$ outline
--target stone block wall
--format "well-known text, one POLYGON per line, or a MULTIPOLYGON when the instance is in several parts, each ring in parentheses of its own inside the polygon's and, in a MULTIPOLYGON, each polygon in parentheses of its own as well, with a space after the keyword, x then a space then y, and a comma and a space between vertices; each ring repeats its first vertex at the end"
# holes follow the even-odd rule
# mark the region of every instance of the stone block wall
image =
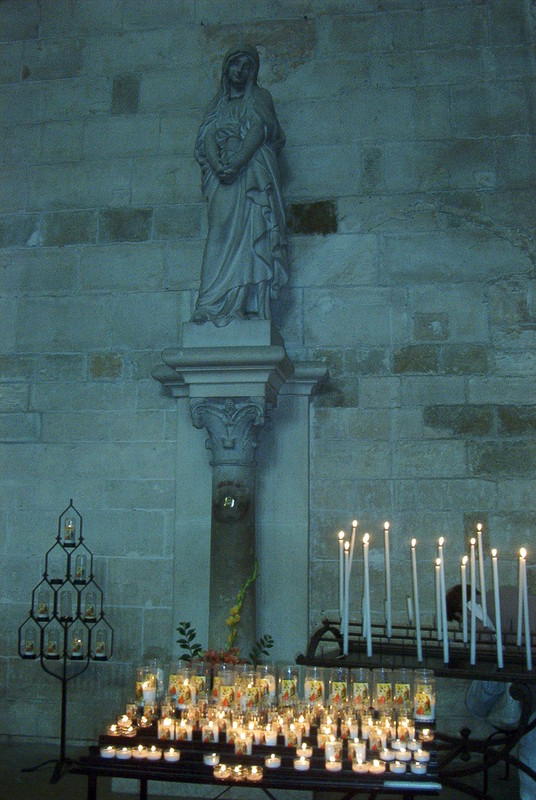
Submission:
MULTIPOLYGON (((409 539, 418 537, 424 612, 431 621, 433 602, 432 564, 438 535, 447 537, 447 581, 457 581, 459 557, 477 520, 484 522, 484 543, 499 546, 503 579, 514 582, 516 548, 533 542, 536 525, 535 346, 536 319, 534 222, 536 205, 534 14, 529 0, 432 0, 334 0, 250 0, 4 0, 0 3, 1 159, 0 265, 1 269, 0 438, 2 450, 0 531, 0 694, 3 710, 0 735, 58 735, 58 701, 49 677, 16 656, 18 626, 28 612, 32 587, 41 577, 44 554, 55 538, 58 515, 72 498, 81 512, 111 622, 118 633, 116 657, 72 684, 73 738, 94 738, 111 708, 129 698, 135 663, 149 650, 169 658, 178 620, 172 620, 175 508, 192 502, 176 483, 176 406, 150 375, 164 348, 177 346, 181 323, 191 318, 207 222, 192 145, 205 105, 216 88, 223 52, 238 40, 250 40, 261 51, 260 83, 270 90, 287 137, 282 163, 289 214, 291 277, 274 314, 292 359, 327 361, 330 383, 315 395, 311 408, 310 585, 310 627, 337 610, 337 532, 356 516, 373 537, 371 564, 375 614, 383 603, 382 521, 391 520, 395 619, 403 617, 409 580, 409 539)), ((360 609, 360 556, 357 552, 351 606, 360 609)))

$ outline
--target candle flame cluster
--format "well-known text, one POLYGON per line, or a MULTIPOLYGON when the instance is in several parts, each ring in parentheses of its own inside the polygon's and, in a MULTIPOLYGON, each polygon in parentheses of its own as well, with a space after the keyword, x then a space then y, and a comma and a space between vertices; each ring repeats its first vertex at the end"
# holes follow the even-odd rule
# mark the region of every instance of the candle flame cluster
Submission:
MULTIPOLYGON (((476 640, 477 594, 478 590, 482 613, 482 620, 485 628, 495 629, 497 650, 497 666, 500 670, 504 667, 501 621, 500 592, 498 570, 498 551, 495 547, 490 550, 495 612, 494 625, 489 618, 487 610, 485 573, 485 558, 483 544, 483 524, 479 521, 476 525, 476 535, 470 538, 470 557, 464 554, 460 562, 462 598, 462 620, 463 642, 470 645, 470 664, 476 664, 476 640), (467 598, 467 567, 468 563, 470 567, 470 604, 467 598), (468 610, 470 610, 470 632, 468 633, 468 610)), ((343 530, 337 532, 340 550, 339 563, 339 603, 344 656, 349 654, 348 632, 349 622, 349 588, 355 539, 358 520, 353 520, 350 542, 343 530)), ((449 664, 449 634, 448 630, 445 555, 446 538, 440 535, 437 544, 437 555, 434 559, 437 639, 442 643, 444 664, 449 664)), ((517 645, 521 648, 524 637, 525 641, 527 670, 532 670, 532 658, 526 564, 527 549, 523 546, 519 551, 517 645)), ((366 641, 368 658, 372 654, 369 560, 370 534, 366 532, 362 538, 363 556, 362 635, 366 641)), ((408 597, 408 615, 415 624, 418 662, 423 662, 417 566, 417 538, 411 538, 412 597, 408 597)), ((391 523, 386 520, 383 524, 385 572, 385 625, 387 638, 391 638, 392 631, 390 551, 391 523)))

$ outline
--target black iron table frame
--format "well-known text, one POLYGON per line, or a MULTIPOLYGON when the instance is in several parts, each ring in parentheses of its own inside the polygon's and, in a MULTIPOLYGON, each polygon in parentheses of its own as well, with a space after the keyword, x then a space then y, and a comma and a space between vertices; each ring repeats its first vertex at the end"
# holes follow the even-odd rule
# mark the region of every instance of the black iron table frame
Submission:
MULTIPOLYGON (((271 792, 278 789, 305 791, 324 791, 342 794, 341 800, 349 800, 357 794, 365 794, 372 798, 379 794, 399 795, 411 800, 417 796, 432 796, 440 793, 441 785, 437 780, 437 772, 432 765, 430 776, 390 776, 355 776, 348 764, 338 778, 328 773, 320 756, 314 756, 311 762, 311 769, 306 774, 293 769, 293 755, 282 755, 282 766, 277 770, 264 769, 263 780, 256 782, 246 780, 240 781, 215 779, 212 767, 204 765, 202 755, 212 751, 206 746, 197 747, 191 743, 175 743, 181 751, 181 760, 173 764, 163 761, 153 762, 128 760, 124 762, 100 757, 100 747, 91 747, 89 755, 80 759, 69 769, 72 773, 86 775, 88 779, 87 800, 98 800, 98 777, 135 779, 140 783, 139 800, 148 800, 148 781, 200 784, 218 786, 222 789, 212 800, 217 800, 233 787, 261 789, 270 800, 278 800, 271 792)), ((269 748, 254 749, 253 757, 248 757, 248 762, 262 767, 269 748)), ((219 751, 230 767, 234 761, 230 750, 224 746, 219 751)), ((282 747, 270 748, 280 755, 285 751, 282 747)))

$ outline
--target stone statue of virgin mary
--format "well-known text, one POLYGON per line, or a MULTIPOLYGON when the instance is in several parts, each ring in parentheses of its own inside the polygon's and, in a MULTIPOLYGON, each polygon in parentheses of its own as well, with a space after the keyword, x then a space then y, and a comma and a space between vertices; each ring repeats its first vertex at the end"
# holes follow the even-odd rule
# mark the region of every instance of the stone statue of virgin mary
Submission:
POLYGON ((209 228, 203 258, 199 293, 192 321, 198 323, 210 322, 223 327, 236 318, 271 319, 270 299, 277 297, 279 288, 287 282, 287 255, 284 211, 278 155, 286 140, 277 119, 270 92, 258 86, 259 54, 253 46, 242 44, 228 51, 223 62, 219 91, 209 106, 199 130, 195 147, 195 156, 201 167, 203 196, 207 199, 209 228))

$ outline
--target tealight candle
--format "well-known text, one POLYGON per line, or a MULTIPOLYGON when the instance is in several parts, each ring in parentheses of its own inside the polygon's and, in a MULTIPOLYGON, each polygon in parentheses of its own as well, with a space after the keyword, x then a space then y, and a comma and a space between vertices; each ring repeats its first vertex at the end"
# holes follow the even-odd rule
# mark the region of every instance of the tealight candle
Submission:
POLYGON ((414 752, 414 760, 422 763, 426 763, 429 762, 430 758, 430 753, 421 749, 419 749, 414 752))
POLYGON ((413 738, 406 742, 406 748, 411 751, 415 751, 419 748, 419 744, 415 738, 413 738))
POLYGON ((342 761, 337 761, 335 757, 331 756, 325 763, 326 769, 333 772, 337 772, 342 770, 342 761))
POLYGON ((162 752, 159 748, 158 750, 154 745, 147 751, 147 759, 150 760, 157 761, 155 760, 160 760, 162 756, 162 752))
POLYGON ((393 761, 395 758, 395 754, 393 750, 386 748, 385 748, 380 751, 380 757, 382 761, 393 761))
POLYGON ((411 763, 410 767, 412 773, 418 775, 422 775, 426 774, 427 770, 427 765, 416 761, 411 763))
POLYGON ((396 759, 402 762, 408 762, 410 761, 412 757, 412 753, 404 747, 402 747, 397 753, 396 755, 396 759))
POLYGON ((215 766, 219 764, 220 757, 218 753, 214 752, 212 753, 207 753, 203 755, 204 764, 208 766, 215 766))
POLYGON ((180 751, 176 750, 172 747, 164 751, 164 757, 165 761, 170 762, 175 762, 179 761, 180 757, 180 751))
POLYGON ((147 756, 147 748, 141 744, 137 747, 132 749, 132 756, 133 758, 141 760, 146 758, 147 756))
POLYGON ((364 774, 369 772, 369 764, 364 761, 360 758, 352 763, 352 770, 357 773, 364 774))
POLYGON ((228 778, 230 774, 229 768, 225 764, 221 764, 214 768, 214 774, 213 772, 215 778, 220 780, 228 778))
POLYGON ((114 746, 110 745, 108 746, 100 749, 100 753, 101 757, 110 759, 115 757, 116 753, 116 749, 114 746))
POLYGON ((406 771, 406 764, 398 760, 394 760, 390 765, 390 772, 397 774, 404 774, 406 771))
POLYGON ((306 743, 304 741, 301 746, 297 748, 296 752, 297 756, 302 756, 306 758, 312 757, 313 753, 313 748, 306 743))
POLYGON ((381 762, 376 758, 369 767, 369 772, 372 774, 380 774, 384 773, 386 768, 384 763, 381 762))
POLYGON ((107 735, 110 736, 120 736, 121 732, 119 728, 116 724, 112 724, 107 727, 107 735))
POLYGON ((126 747, 117 750, 116 753, 116 758, 122 760, 127 760, 131 758, 131 749, 126 747))
POLYGON ((302 756, 302 757, 294 759, 294 769, 300 771, 305 771, 309 770, 310 766, 310 761, 302 756))
POLYGON ((250 781, 257 782, 262 780, 263 774, 262 768, 260 768, 254 765, 246 774, 246 780, 250 781))
POLYGON ((420 740, 421 741, 426 742, 430 742, 434 740, 434 732, 427 728, 426 728, 419 732, 418 736, 420 740))
POLYGON ((265 765, 267 768, 274 769, 280 768, 281 764, 281 758, 272 753, 270 756, 265 758, 265 765))

